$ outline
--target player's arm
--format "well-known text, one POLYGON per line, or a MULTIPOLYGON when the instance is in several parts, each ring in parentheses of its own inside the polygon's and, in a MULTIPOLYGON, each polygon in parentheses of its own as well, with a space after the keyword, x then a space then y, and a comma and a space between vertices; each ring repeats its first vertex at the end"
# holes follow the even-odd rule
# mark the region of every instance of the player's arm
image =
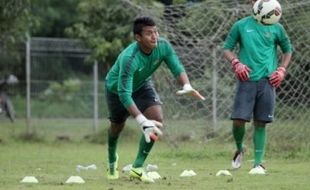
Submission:
POLYGON ((280 67, 284 67, 286 69, 288 66, 290 62, 292 56, 293 48, 290 40, 285 30, 281 24, 278 37, 278 43, 283 53, 281 58, 281 62, 280 67))
POLYGON ((292 53, 286 53, 284 54, 283 54, 281 58, 281 62, 280 67, 284 67, 285 69, 288 68, 290 61, 291 61, 292 53))
POLYGON ((155 120, 150 120, 145 117, 137 107, 135 103, 132 103, 134 104, 128 106, 127 109, 131 116, 132 115, 138 123, 141 130, 144 135, 145 139, 145 140, 147 143, 151 142, 151 138, 154 142, 155 141, 159 138, 158 137, 157 135, 162 135, 162 130, 161 132, 160 128, 163 127, 162 123, 155 120))
POLYGON ((184 72, 180 74, 178 78, 179 83, 184 87, 180 90, 178 90, 176 94, 179 95, 187 94, 192 96, 200 100, 205 100, 205 98, 196 90, 192 87, 189 81, 187 74, 184 72))
POLYGON ((238 58, 236 54, 231 50, 233 50, 240 39, 240 34, 239 30, 238 23, 235 23, 232 27, 226 38, 223 46, 224 52, 224 58, 228 60, 231 64, 231 65, 236 77, 241 81, 245 81, 249 79, 249 76, 250 70, 246 65, 241 63, 238 58))
POLYGON ((231 64, 231 66, 234 72, 236 77, 241 81, 245 81, 249 79, 250 74, 249 74, 251 70, 246 65, 241 63, 237 57, 232 51, 228 50, 224 50, 224 56, 231 64))
POLYGON ((230 62, 232 62, 230 61, 234 59, 237 58, 237 55, 230 50, 226 49, 224 51, 224 58, 230 62))
POLYGON ((283 27, 284 26, 281 26, 279 31, 278 40, 277 40, 280 47, 283 53, 281 59, 281 63, 279 67, 272 73, 269 79, 271 85, 275 87, 275 88, 279 87, 284 79, 286 73, 286 69, 288 68, 292 55, 292 51, 293 51, 292 45, 286 32, 283 27))
POLYGON ((119 87, 118 89, 120 100, 125 107, 128 111, 131 116, 135 118, 144 134, 146 142, 150 142, 150 140, 154 134, 155 133, 159 135, 162 135, 162 133, 158 127, 162 127, 162 123, 152 120, 148 120, 138 108, 135 103, 132 97, 132 93, 133 75, 134 72, 128 72, 121 74, 123 80, 119 80, 119 87))
POLYGON ((192 87, 189 80, 184 68, 184 67, 181 63, 176 53, 168 41, 165 46, 165 51, 167 54, 164 59, 165 62, 170 70, 174 76, 183 87, 182 90, 177 91, 177 95, 181 95, 185 94, 190 95, 200 100, 205 100, 205 99, 198 91, 193 88, 192 87))
POLYGON ((231 28, 224 42, 223 47, 224 54, 223 54, 225 59, 229 61, 234 72, 236 77, 241 81, 243 81, 248 80, 249 76, 250 69, 245 65, 240 62, 238 57, 233 51, 235 47, 240 41, 240 37, 239 22, 236 22, 231 28))
POLYGON ((136 62, 131 62, 127 60, 124 60, 123 64, 121 64, 118 82, 118 92, 120 100, 126 109, 127 109, 131 116, 133 116, 136 120, 138 122, 139 126, 143 133, 146 141, 146 142, 150 143, 151 139, 156 140, 157 136, 154 134, 161 135, 162 135, 162 131, 158 128, 163 126, 160 122, 153 120, 148 120, 141 112, 138 108, 133 100, 132 96, 133 88, 133 77, 135 72, 138 68, 137 64, 134 63, 136 62))
POLYGON ((282 55, 281 59, 281 63, 277 70, 272 73, 269 79, 271 85, 277 88, 281 85, 281 83, 284 79, 286 72, 286 70, 289 64, 291 59, 292 53, 286 53, 282 55))

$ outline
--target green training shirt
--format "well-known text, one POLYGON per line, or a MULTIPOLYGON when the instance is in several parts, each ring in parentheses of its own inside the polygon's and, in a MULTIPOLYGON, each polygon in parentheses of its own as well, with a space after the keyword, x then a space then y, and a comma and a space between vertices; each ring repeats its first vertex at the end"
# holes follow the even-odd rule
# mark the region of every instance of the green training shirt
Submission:
POLYGON ((111 69, 108 73, 106 77, 106 85, 108 90, 114 93, 119 95, 120 100, 126 108, 133 104, 132 93, 139 89, 143 84, 149 80, 151 80, 151 76, 161 64, 164 61, 174 76, 177 77, 183 72, 185 71, 183 66, 180 62, 174 50, 168 41, 159 37, 157 46, 154 48, 150 54, 146 54, 141 51, 137 42, 134 42, 127 47, 118 57, 115 63, 111 69))
POLYGON ((251 69, 250 76, 250 81, 256 81, 270 76, 272 72, 276 70, 278 63, 277 50, 278 44, 281 49, 283 53, 288 53, 292 52, 292 46, 290 41, 283 26, 279 23, 271 25, 264 25, 257 22, 252 16, 248 16, 236 22, 232 27, 224 43, 223 49, 227 49, 232 51, 235 47, 238 42, 240 48, 238 56, 240 62, 246 65, 251 69))

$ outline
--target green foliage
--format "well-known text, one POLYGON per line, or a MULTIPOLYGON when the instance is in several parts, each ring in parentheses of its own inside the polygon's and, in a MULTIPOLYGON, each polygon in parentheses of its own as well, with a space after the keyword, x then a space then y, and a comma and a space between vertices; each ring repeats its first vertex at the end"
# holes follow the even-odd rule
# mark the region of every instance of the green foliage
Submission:
POLYGON ((0 45, 3 46, 10 44, 14 44, 19 41, 20 41, 26 37, 26 32, 27 34, 28 27, 30 27, 30 15, 29 11, 30 1, 28 0, 11 0, 7 1, 1 1, 0 4, 0 40, 1 44, 0 45))
POLYGON ((39 117, 54 117, 61 118, 66 117, 70 118, 77 117, 92 117, 93 109, 93 97, 88 93, 92 91, 88 86, 83 85, 79 79, 67 79, 60 83, 58 82, 51 82, 48 88, 43 91, 39 94, 39 99, 34 99, 32 102, 32 112, 34 116, 39 117))
POLYGON ((73 98, 76 92, 80 91, 81 87, 81 81, 78 79, 68 79, 64 81, 63 82, 62 84, 57 82, 51 82, 48 88, 44 91, 42 95, 43 96, 42 98, 48 101, 71 101, 73 98))
POLYGON ((98 60, 107 64, 113 63, 118 53, 132 40, 131 31, 132 22, 135 14, 133 10, 128 9, 125 3, 113 0, 82 0, 78 7, 79 12, 81 16, 78 22, 68 29, 67 30, 68 34, 73 37, 82 39, 86 42, 87 46, 93 49, 92 57, 98 60))
POLYGON ((30 14, 30 0, 2 0, 0 3, 0 69, 0 76, 4 76, 6 74, 13 73, 13 70, 15 75, 22 75, 22 68, 19 63, 22 59, 22 55, 20 53, 20 46, 19 48, 20 43, 24 41, 27 35, 28 31, 32 24, 32 20, 30 14))
POLYGON ((75 23, 79 17, 79 13, 77 10, 77 6, 80 0, 43 0, 45 1, 39 0, 33 0, 31 5, 31 11, 32 15, 36 22, 36 23, 31 29, 32 36, 56 37, 65 37, 65 27, 69 27, 75 23))
MULTIPOLYGON (((15 75, 20 79, 21 79, 21 77, 24 73, 24 69, 21 65, 21 61, 23 60, 23 54, 21 54, 16 46, 10 46, 12 45, 11 43, 6 41, 3 45, 2 50, 1 49, 1 44, 0 47, 0 78, 1 78, 6 75, 10 74, 14 74, 15 75)), ((0 35, 1 37, 1 33, 0 31, 0 35)))

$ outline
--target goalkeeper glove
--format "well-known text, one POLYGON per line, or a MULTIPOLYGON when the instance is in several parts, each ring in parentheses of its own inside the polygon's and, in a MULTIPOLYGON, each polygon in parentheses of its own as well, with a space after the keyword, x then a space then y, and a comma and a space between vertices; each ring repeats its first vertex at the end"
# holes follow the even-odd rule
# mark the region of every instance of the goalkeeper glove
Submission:
POLYGON ((284 78, 286 71, 287 70, 283 67, 278 67, 277 70, 272 73, 269 79, 270 82, 272 86, 276 88, 280 86, 281 82, 285 79, 284 78))
POLYGON ((179 90, 175 93, 178 95, 182 95, 187 94, 195 97, 201 100, 205 100, 205 99, 197 90, 193 89, 191 85, 188 82, 186 85, 185 83, 182 90, 179 90))
POLYGON ((249 75, 250 69, 245 65, 241 63, 240 63, 239 59, 235 58, 233 59, 232 59, 231 63, 233 70, 234 71, 237 78, 241 81, 245 81, 249 79, 249 75))
POLYGON ((157 136, 155 135, 162 135, 162 131, 157 127, 162 127, 162 123, 159 122, 154 120, 149 120, 142 114, 140 114, 135 117, 135 118, 137 122, 138 122, 143 133, 145 138, 145 140, 148 144, 151 140, 157 140, 157 136))

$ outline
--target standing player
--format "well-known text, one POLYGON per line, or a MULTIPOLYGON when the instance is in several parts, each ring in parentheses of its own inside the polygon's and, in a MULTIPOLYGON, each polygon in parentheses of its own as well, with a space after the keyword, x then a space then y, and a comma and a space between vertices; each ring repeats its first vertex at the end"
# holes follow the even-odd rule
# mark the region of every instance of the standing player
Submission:
MULTIPOLYGON (((288 66, 291 59, 292 47, 285 30, 281 24, 277 23, 270 25, 264 25, 255 20, 253 16, 248 16, 236 22, 232 27, 226 39, 223 47, 224 51, 224 56, 231 64, 237 78, 237 85, 232 115, 231 118, 233 121, 232 131, 235 141, 237 149, 233 158, 232 163, 232 168, 240 168, 243 154, 243 139, 245 132, 245 123, 250 121, 253 117, 254 132, 253 136, 254 150, 254 167, 250 170, 249 174, 265 174, 265 169, 261 162, 264 154, 266 137, 266 124, 272 122, 273 118, 275 102, 275 88, 279 87, 284 78, 288 66), (277 46, 280 46, 282 53, 281 62, 279 67, 277 61, 277 46), (240 49, 237 55, 232 52, 237 43, 240 49)), ((252 5, 257 1, 251 1, 252 5)))
POLYGON ((158 135, 162 134, 160 127, 162 127, 162 115, 161 102, 157 93, 151 81, 151 76, 164 61, 174 76, 184 88, 176 93, 179 94, 189 94, 201 100, 205 99, 198 92, 192 88, 188 79, 187 75, 174 50, 168 41, 159 37, 155 22, 150 17, 138 17, 133 24, 133 32, 136 41, 129 45, 118 57, 115 63, 109 72, 106 77, 106 93, 107 103, 109 111, 110 127, 108 131, 108 159, 109 165, 107 175, 108 179, 119 179, 118 164, 117 144, 119 136, 124 127, 126 119, 130 116, 135 118, 143 133, 139 145, 139 149, 137 155, 130 173, 130 177, 138 179, 144 182, 154 182, 152 178, 148 177, 143 170, 144 163, 153 146, 154 142, 158 135))

